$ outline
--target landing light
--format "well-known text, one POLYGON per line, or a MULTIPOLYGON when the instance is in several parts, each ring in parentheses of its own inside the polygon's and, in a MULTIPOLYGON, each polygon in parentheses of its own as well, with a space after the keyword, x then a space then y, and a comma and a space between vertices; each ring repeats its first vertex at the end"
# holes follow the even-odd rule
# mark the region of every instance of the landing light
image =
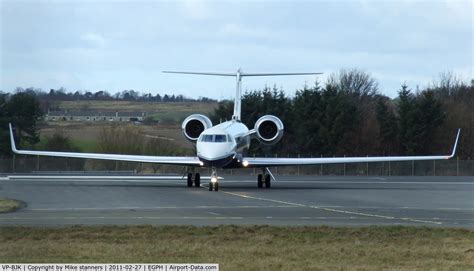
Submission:
POLYGON ((216 176, 212 176, 211 178, 211 182, 214 183, 218 182, 217 181, 217 177, 216 176))
POLYGON ((202 166, 205 164, 201 161, 199 161, 199 165, 202 166))
POLYGON ((249 165, 248 161, 244 160, 242 163, 243 166, 246 167, 249 165))

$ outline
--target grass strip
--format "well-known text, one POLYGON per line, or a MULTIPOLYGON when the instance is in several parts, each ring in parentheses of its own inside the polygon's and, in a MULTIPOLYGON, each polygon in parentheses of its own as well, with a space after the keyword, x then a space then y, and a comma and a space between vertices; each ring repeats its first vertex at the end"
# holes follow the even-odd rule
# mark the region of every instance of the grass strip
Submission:
POLYGON ((78 226, 59 228, 19 227, 0 227, 0 262, 21 263, 63 262, 82 263, 132 263, 136 262, 165 263, 219 263, 222 270, 288 270, 355 269, 373 270, 386 269, 474 269, 474 231, 465 229, 430 228, 423 227, 377 226, 356 228, 310 227, 236 226, 211 227, 175 226, 78 226))
POLYGON ((1 199, 0 197, 0 213, 12 212, 22 207, 22 202, 16 200, 10 199, 1 199))

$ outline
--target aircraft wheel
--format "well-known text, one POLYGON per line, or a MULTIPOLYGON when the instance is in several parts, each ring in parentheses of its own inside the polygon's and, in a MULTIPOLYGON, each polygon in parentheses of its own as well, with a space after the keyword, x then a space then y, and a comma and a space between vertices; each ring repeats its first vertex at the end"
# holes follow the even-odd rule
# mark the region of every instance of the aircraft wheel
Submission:
POLYGON ((262 182, 263 177, 262 174, 258 174, 257 183, 258 188, 262 188, 263 186, 263 180, 262 182))
POLYGON ((268 174, 266 174, 265 177, 265 186, 266 188, 270 188, 271 186, 271 176, 268 174))
POLYGON ((212 191, 213 189, 213 183, 211 182, 209 182, 209 191, 212 191))
POLYGON ((192 173, 188 173, 187 178, 187 185, 188 187, 192 187, 193 183, 192 178, 192 173))
POLYGON ((195 187, 200 187, 200 173, 196 173, 195 175, 195 179, 194 181, 195 187))
POLYGON ((219 183, 217 181, 214 185, 214 191, 218 191, 219 187, 219 183))

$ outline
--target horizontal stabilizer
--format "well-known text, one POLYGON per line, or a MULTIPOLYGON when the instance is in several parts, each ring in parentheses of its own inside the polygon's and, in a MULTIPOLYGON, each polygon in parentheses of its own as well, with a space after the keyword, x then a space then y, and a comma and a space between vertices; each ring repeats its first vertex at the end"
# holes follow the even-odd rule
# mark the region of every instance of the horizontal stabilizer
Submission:
POLYGON ((242 73, 241 76, 262 76, 284 76, 301 75, 319 75, 324 73, 318 72, 307 72, 305 73, 242 73))
POLYGON ((200 75, 204 75, 221 76, 236 76, 236 74, 234 73, 220 73, 202 72, 195 72, 177 71, 163 71, 163 73, 167 73, 182 74, 187 74, 200 75))
POLYGON ((247 73, 238 71, 237 73, 227 73, 205 72, 200 72, 178 71, 163 71, 163 73, 187 74, 196 75, 201 75, 222 76, 230 76, 236 77, 238 76, 243 77, 247 77, 268 76, 283 76, 302 75, 319 75, 324 73, 319 72, 315 72, 295 73, 247 73))

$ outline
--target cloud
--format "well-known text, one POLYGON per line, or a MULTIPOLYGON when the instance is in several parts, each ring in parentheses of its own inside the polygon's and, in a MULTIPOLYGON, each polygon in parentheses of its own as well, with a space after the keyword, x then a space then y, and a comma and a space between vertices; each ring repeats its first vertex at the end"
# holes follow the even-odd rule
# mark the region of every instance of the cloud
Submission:
MULTIPOLYGON (((159 71, 166 69, 233 71, 239 66, 248 71, 258 72, 271 71, 322 71, 329 74, 343 68, 357 67, 373 73, 380 79, 382 91, 397 90, 404 80, 422 85, 441 71, 448 70, 472 76, 472 65, 474 58, 472 51, 472 1, 431 2, 423 1, 297 1, 259 1, 255 2, 178 0, 174 2, 145 0, 137 2, 117 0, 95 1, 6 1, 0 9, 0 19, 2 23, 0 46, 2 57, 0 64, 0 90, 33 84, 44 89, 61 86, 71 89, 81 88, 119 90, 133 87, 136 91, 155 90, 168 90, 190 95, 203 95, 198 91, 205 90, 212 98, 221 93, 232 93, 232 81, 217 78, 164 76, 159 71)), ((276 82, 290 92, 307 81, 310 85, 313 78, 288 77, 246 79, 244 87, 255 88, 276 82)))
POLYGON ((97 33, 89 32, 80 35, 80 40, 84 42, 89 47, 97 47, 101 48, 105 46, 106 44, 106 39, 101 35, 97 33))
POLYGON ((194 19, 208 19, 211 14, 210 5, 209 7, 208 2, 201 0, 186 0, 182 1, 178 1, 181 5, 186 15, 187 15, 194 19))

